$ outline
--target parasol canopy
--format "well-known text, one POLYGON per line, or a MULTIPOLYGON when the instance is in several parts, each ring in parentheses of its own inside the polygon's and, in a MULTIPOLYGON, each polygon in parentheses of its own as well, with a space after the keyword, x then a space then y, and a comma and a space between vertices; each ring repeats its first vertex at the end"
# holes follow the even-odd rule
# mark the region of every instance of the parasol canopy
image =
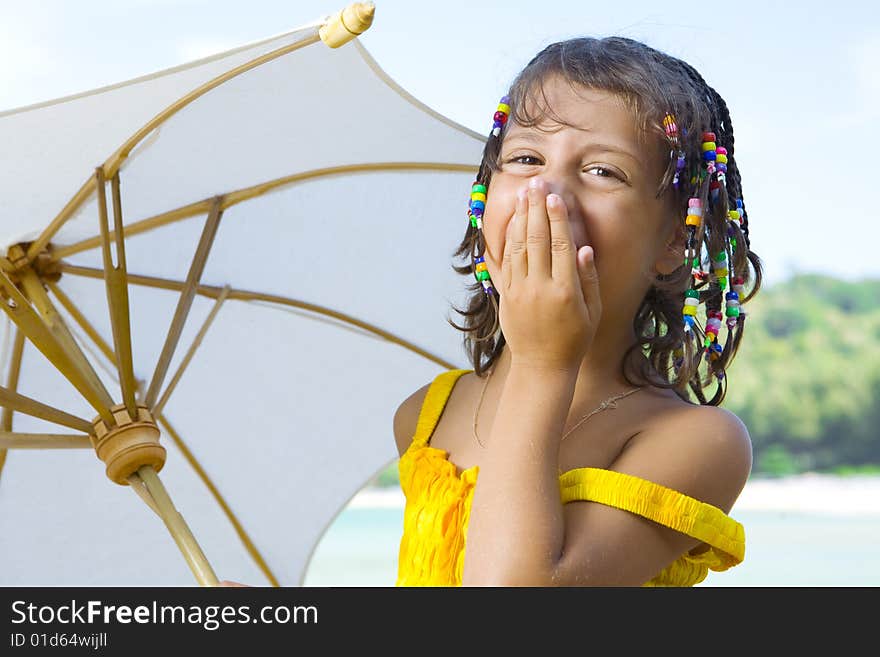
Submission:
POLYGON ((0 114, 0 294, 3 298, 0 453, 0 584, 9 585, 93 586, 214 584, 221 578, 261 585, 299 586, 320 536, 358 490, 397 457, 391 422, 399 402, 442 370, 465 365, 461 334, 447 324, 451 305, 463 306, 466 281, 452 269, 451 257, 467 225, 467 201, 486 138, 435 112, 394 83, 356 38, 373 23, 373 3, 355 3, 294 30, 136 79, 0 114))

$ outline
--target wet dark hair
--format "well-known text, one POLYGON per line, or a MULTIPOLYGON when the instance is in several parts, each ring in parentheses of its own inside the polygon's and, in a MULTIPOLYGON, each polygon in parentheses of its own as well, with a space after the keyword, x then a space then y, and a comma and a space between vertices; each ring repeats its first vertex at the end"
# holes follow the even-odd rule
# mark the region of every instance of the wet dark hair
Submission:
MULTIPOLYGON (((668 150, 672 147, 662 124, 667 111, 675 116, 681 147, 688 165, 677 188, 672 185, 677 156, 672 150, 662 179, 658 182, 657 199, 668 193, 678 213, 669 220, 679 222, 683 233, 689 197, 698 196, 703 200, 704 216, 693 245, 706 270, 709 260, 703 255, 703 244, 709 257, 725 251, 728 261, 728 290, 735 276, 742 276, 745 294, 739 301, 741 309, 760 289, 762 277, 761 259, 750 248, 747 214, 743 206, 742 226, 728 218, 738 199, 745 205, 740 172, 735 157, 733 126, 724 100, 690 64, 631 39, 617 36, 602 38, 583 37, 552 43, 539 52, 515 78, 508 91, 511 121, 526 128, 539 125, 548 114, 555 123, 566 124, 547 104, 542 84, 558 75, 572 85, 613 92, 625 103, 638 123, 641 137, 658 139, 668 150), (715 202, 709 203, 709 182, 716 177, 703 175, 702 132, 715 132, 717 146, 727 148, 726 184, 715 202), (728 239, 737 241, 733 251, 728 239)), ((699 321, 686 334, 682 311, 686 291, 692 286, 690 260, 668 275, 657 275, 632 320, 636 341, 628 348, 621 362, 622 374, 632 385, 653 385, 674 390, 683 400, 692 401, 688 388, 702 405, 720 405, 726 393, 726 373, 743 337, 745 314, 741 311, 736 324, 718 359, 705 359, 704 333, 699 321), (703 390, 717 381, 717 388, 709 400, 703 390)), ((446 318, 453 327, 464 332, 464 346, 476 374, 481 377, 499 357, 506 342, 498 321, 497 290, 488 295, 474 276, 474 260, 486 251, 482 232, 468 223, 466 234, 452 256, 468 260, 464 265, 452 265, 455 271, 472 279, 466 309, 452 308, 466 319, 463 327, 446 318)), ((488 137, 476 180, 489 189, 492 173, 500 168, 499 160, 504 130, 499 137, 488 137)), ((693 284, 708 311, 724 311, 724 293, 714 275, 693 284)), ((728 330, 723 323, 718 335, 719 343, 728 330)))

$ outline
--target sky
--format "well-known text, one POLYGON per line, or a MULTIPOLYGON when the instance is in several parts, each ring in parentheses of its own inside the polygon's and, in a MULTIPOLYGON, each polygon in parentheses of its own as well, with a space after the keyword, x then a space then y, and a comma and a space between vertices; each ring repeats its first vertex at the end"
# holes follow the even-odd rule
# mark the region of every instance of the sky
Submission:
MULTIPOLYGON (((766 285, 781 282, 796 273, 817 272, 846 279, 879 278, 877 203, 860 200, 858 189, 873 189, 879 140, 875 127, 880 114, 880 3, 851 1, 799 3, 745 0, 734 3, 591 2, 587 0, 496 1, 450 0, 441 3, 406 0, 375 0, 375 22, 359 39, 381 67, 404 89, 439 113, 487 136, 496 104, 518 71, 542 48, 556 41, 579 36, 627 36, 691 63, 726 101, 730 110, 749 223, 751 247, 762 259, 766 285)), ((0 0, 0 112, 119 82, 295 29, 346 7, 345 0, 115 0, 0 0)))

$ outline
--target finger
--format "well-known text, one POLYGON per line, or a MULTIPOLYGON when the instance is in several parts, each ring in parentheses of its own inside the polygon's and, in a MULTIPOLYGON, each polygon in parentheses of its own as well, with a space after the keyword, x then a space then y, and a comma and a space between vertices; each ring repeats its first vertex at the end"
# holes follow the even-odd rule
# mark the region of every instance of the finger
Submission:
POLYGON ((554 193, 547 196, 547 213, 549 221, 551 264, 551 277, 557 281, 567 281, 573 283, 578 283, 578 271, 576 256, 567 215, 567 209, 561 198, 554 193))
POLYGON ((503 292, 509 288, 511 276, 510 271, 511 266, 510 257, 510 243, 512 231, 511 231, 515 216, 515 214, 507 223, 504 240, 504 243, 501 254, 501 268, 499 284, 495 286, 499 292, 503 292))
POLYGON ((525 190, 520 190, 517 194, 513 219, 508 223, 508 227, 502 263, 502 275, 504 288, 508 289, 514 280, 523 279, 527 273, 527 266, 525 248, 525 235, 528 204, 525 190))
POLYGON ((591 246, 583 246, 577 254, 579 275, 585 303, 591 318, 598 320, 602 312, 602 307, 600 295, 600 287, 598 274, 595 262, 595 252, 591 246))
POLYGON ((551 257, 549 251, 549 240, 550 236, 546 204, 546 190, 542 182, 538 179, 530 180, 526 244, 528 265, 527 275, 539 275, 549 278, 551 274, 551 257))

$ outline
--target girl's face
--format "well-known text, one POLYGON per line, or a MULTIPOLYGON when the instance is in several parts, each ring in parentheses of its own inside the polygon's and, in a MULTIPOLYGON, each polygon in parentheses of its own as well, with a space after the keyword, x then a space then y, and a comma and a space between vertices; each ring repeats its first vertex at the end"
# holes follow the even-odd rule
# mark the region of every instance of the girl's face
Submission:
POLYGON ((610 92, 582 87, 573 88, 563 78, 553 77, 543 84, 547 100, 554 113, 577 128, 551 123, 548 118, 539 127, 525 128, 510 121, 504 129, 499 168, 491 177, 483 219, 483 231, 486 242, 485 260, 491 279, 501 285, 501 264, 507 226, 513 216, 517 191, 527 187, 530 178, 542 178, 546 192, 559 194, 566 205, 574 248, 590 244, 594 249, 602 300, 603 314, 621 312, 629 322, 656 274, 670 273, 683 263, 683 243, 676 249, 671 243, 677 236, 676 223, 670 193, 659 199, 654 198, 669 157, 669 147, 653 136, 639 140, 638 127, 622 99, 610 92))

